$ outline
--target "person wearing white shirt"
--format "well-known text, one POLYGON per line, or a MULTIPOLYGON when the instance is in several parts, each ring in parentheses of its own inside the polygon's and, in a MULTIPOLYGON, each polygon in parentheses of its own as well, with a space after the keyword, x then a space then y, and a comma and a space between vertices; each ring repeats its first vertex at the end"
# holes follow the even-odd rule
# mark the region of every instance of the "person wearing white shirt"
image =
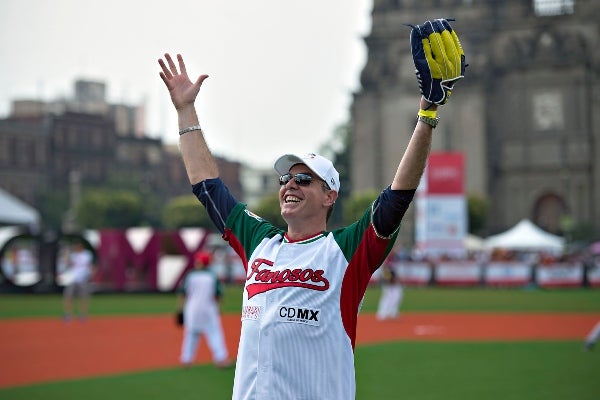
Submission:
POLYGON ((86 320, 89 309, 90 281, 93 272, 94 264, 94 257, 92 252, 84 247, 83 242, 78 242, 74 244, 74 249, 69 255, 68 259, 69 263, 68 270, 68 282, 63 291, 63 320, 70 321, 73 315, 73 307, 74 299, 77 298, 78 302, 78 316, 81 321, 86 320))
POLYGON ((222 287, 215 273, 209 268, 212 258, 212 254, 205 252, 199 252, 194 255, 194 269, 188 272, 178 289, 178 309, 183 309, 183 335, 180 359, 181 364, 186 368, 193 364, 201 337, 205 337, 213 358, 214 364, 218 367, 222 368, 231 366, 223 332, 219 307, 219 301, 222 295, 222 287))

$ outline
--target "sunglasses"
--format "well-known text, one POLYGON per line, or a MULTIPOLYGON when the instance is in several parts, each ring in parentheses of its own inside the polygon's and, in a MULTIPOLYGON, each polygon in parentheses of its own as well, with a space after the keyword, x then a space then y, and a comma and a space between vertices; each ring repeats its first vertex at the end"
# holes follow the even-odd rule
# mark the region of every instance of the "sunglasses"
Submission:
MULTIPOLYGON (((305 173, 298 173, 294 175, 287 173, 279 177, 279 182, 281 186, 286 185, 290 180, 294 179, 295 183, 300 186, 309 186, 313 179, 314 179, 312 175, 305 173)), ((327 190, 331 190, 328 184, 323 181, 322 184, 323 188, 327 190)))
POLYGON ((313 179, 313 178, 310 174, 302 173, 298 173, 294 175, 290 174, 292 173, 286 173, 288 174, 281 175, 279 178, 279 184, 282 186, 287 184, 290 180, 294 179, 295 183, 299 185, 300 186, 306 186, 310 185, 310 184, 313 179))

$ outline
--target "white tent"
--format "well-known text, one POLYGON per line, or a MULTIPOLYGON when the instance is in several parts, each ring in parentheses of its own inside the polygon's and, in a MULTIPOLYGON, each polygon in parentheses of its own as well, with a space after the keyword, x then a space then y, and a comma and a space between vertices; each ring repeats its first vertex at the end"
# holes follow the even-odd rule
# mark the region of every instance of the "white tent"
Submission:
POLYGON ((37 210, 0 188, 0 224, 13 225, 22 225, 37 226, 39 223, 40 217, 37 210))
POLYGON ((471 234, 467 234, 464 240, 464 245, 466 250, 471 251, 478 251, 484 249, 484 239, 478 236, 471 234))
POLYGON ((523 219, 516 225, 510 229, 502 233, 485 238, 484 244, 486 249, 501 248, 512 250, 537 251, 562 252, 564 248, 564 238, 551 234, 539 228, 529 220, 523 219))

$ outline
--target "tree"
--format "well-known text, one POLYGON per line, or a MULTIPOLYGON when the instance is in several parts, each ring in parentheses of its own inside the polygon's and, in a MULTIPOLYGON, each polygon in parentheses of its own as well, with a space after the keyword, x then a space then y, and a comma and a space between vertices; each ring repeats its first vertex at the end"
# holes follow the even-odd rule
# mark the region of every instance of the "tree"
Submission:
POLYGON ((287 225, 281 215, 280 209, 279 198, 278 192, 268 196, 267 196, 261 200, 257 207, 256 206, 253 212, 274 225, 282 229, 286 229, 287 225))
POLYGON ((486 223, 488 208, 489 210, 489 203, 484 197, 480 195, 471 194, 467 196, 468 210, 468 232, 476 235, 480 235, 486 223))
POLYGON ((89 189, 84 192, 76 210, 76 221, 80 227, 88 229, 113 228, 124 228, 141 225, 143 218, 143 206, 141 197, 137 192, 125 190, 89 189))
POLYGON ((206 210, 198 200, 198 199, 190 195, 176 197, 170 200, 163 209, 162 216, 162 222, 165 228, 175 229, 185 227, 202 227, 211 230, 215 229, 214 225, 210 219, 206 210))
POLYGON ((154 175, 151 171, 144 174, 137 172, 124 170, 109 175, 103 187, 116 190, 132 191, 139 195, 142 200, 142 217, 139 224, 158 228, 162 226, 162 213, 159 211, 163 209, 165 201, 159 194, 162 191, 156 186, 154 175))
POLYGON ((53 189, 46 190, 38 193, 36 200, 36 208, 38 209, 43 220, 42 222, 45 228, 60 229, 62 223, 63 217, 69 208, 69 200, 68 191, 64 189, 53 188, 53 189))
POLYGON ((332 161, 340 175, 340 190, 333 213, 328 223, 328 228, 333 229, 343 226, 346 200, 352 191, 350 175, 350 154, 351 150, 350 143, 350 139, 351 123, 347 122, 339 125, 334 129, 333 135, 320 146, 319 153, 328 158, 332 161))
POLYGON ((369 205, 376 199, 379 194, 376 190, 370 190, 363 192, 354 194, 347 199, 344 204, 345 204, 343 216, 343 220, 345 225, 349 225, 359 219, 363 214, 369 205))

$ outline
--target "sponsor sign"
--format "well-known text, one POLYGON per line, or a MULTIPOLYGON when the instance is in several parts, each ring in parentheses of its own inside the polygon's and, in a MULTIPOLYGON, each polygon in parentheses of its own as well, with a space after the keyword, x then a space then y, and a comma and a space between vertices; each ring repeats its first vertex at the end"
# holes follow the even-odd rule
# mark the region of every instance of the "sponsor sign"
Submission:
POLYGON ((581 286, 583 282, 583 277, 584 269, 582 264, 578 263, 557 263, 548 265, 538 266, 536 270, 536 283, 541 287, 574 287, 581 286))
POLYGON ((304 324, 314 326, 319 326, 320 310, 296 306, 281 306, 277 311, 276 319, 280 322, 287 322, 304 324))
POLYGON ((424 262, 400 262, 395 265, 395 269, 402 284, 410 285, 425 286, 431 281, 433 275, 433 271, 430 265, 424 262))
POLYGON ((429 195, 458 195, 460 196, 464 194, 464 158, 462 153, 431 153, 428 161, 427 170, 425 175, 426 181, 426 193, 429 195))
POLYGON ((490 262, 484 269, 484 281, 486 285, 495 286, 525 286, 532 282, 532 267, 528 264, 516 262, 490 262))
POLYGON ((415 235, 417 248, 425 254, 432 256, 445 255, 462 256, 466 254, 464 240, 467 234, 467 206, 464 191, 464 157, 462 153, 432 153, 429 158, 428 164, 417 191, 415 235))
POLYGON ((439 262, 435 268, 435 280, 436 284, 445 285, 479 285, 481 280, 481 267, 478 262, 463 261, 459 262, 439 262))

